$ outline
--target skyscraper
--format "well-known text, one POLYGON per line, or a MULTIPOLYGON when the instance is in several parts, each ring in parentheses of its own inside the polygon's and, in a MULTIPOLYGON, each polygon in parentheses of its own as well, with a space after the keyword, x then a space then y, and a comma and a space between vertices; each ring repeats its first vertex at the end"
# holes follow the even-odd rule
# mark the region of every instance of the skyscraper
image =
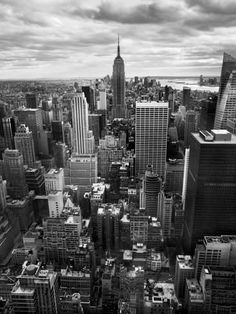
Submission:
POLYGON ((188 148, 190 140, 191 132, 196 132, 198 128, 199 120, 199 112, 192 110, 188 110, 186 113, 185 125, 184 136, 184 146, 188 148))
POLYGON ((38 154, 39 150, 39 133, 43 130, 43 126, 42 115, 41 109, 34 109, 21 107, 21 108, 14 110, 14 115, 17 117, 20 124, 26 124, 29 128, 30 131, 32 131, 33 139, 34 139, 35 151, 36 155, 38 154))
POLYGON ((236 108, 235 104, 236 100, 236 58, 233 57, 226 53, 224 53, 221 74, 220 82, 218 99, 217 103, 215 119, 214 126, 215 129, 225 129, 227 122, 227 118, 236 118, 236 108))
POLYGON ((191 96, 190 98, 191 90, 189 87, 184 86, 183 89, 183 103, 182 101, 183 106, 187 109, 185 110, 190 109, 190 104, 191 96))
POLYGON ((76 92, 72 101, 72 107, 73 141, 74 141, 73 148, 73 152, 76 154, 89 154, 93 153, 94 147, 94 137, 90 134, 89 130, 88 119, 88 104, 84 95, 84 93, 78 92, 76 92))
POLYGON ((24 169, 23 162, 23 155, 17 150, 12 150, 6 149, 4 152, 3 156, 4 170, 7 182, 7 191, 9 195, 13 198, 21 198, 27 195, 28 189, 25 179, 24 169))
POLYGON ((29 131, 29 128, 23 124, 21 124, 18 128, 14 138, 15 144, 15 148, 18 149, 21 154, 22 152, 24 165, 28 165, 29 167, 33 167, 33 165, 36 159, 35 158, 34 143, 32 133, 33 132, 29 131))
POLYGON ((158 211, 158 197, 160 192, 161 186, 161 180, 158 176, 158 175, 153 172, 152 167, 153 166, 148 165, 143 182, 144 202, 144 206, 146 213, 146 215, 153 217, 157 217, 158 211))
POLYGON ((124 61, 120 55, 119 36, 118 38, 117 55, 114 61, 113 68, 112 84, 113 88, 113 101, 112 114, 112 118, 125 118, 126 116, 125 92, 125 76, 124 61))
POLYGON ((236 150, 236 136, 225 130, 212 130, 211 133, 204 131, 197 133, 193 133, 190 142, 190 152, 186 199, 185 205, 184 238, 184 245, 186 252, 192 252, 197 240, 201 238, 205 235, 235 234, 236 216, 235 207, 236 209, 236 182, 235 184, 236 168, 235 158, 236 150))
POLYGON ((148 103, 136 103, 136 114, 135 137, 136 169, 136 175, 140 175, 144 173, 148 164, 153 165, 153 171, 163 178, 165 177, 166 162, 167 144, 168 118, 168 103, 161 102, 159 103, 153 101, 148 103))

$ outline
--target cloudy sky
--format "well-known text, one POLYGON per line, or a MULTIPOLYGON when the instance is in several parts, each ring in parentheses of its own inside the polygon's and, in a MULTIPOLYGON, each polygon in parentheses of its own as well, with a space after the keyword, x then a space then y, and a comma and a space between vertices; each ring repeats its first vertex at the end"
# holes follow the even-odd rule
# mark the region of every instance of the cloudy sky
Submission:
POLYGON ((143 75, 167 75, 171 76, 186 75, 220 75, 223 50, 236 56, 236 0, 103 0, 0 0, 0 79, 11 79, 89 77, 97 77, 111 74, 113 61, 116 54, 117 34, 121 36, 121 53, 125 63, 126 76, 143 75))

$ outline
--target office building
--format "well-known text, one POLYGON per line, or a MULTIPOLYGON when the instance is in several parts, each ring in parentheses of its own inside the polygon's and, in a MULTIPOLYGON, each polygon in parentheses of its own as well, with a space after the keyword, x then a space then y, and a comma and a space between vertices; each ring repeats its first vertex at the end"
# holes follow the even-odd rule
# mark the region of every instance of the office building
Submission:
POLYGON ((46 194, 48 194, 52 191, 63 191, 64 187, 64 169, 62 168, 58 169, 51 169, 44 175, 45 179, 45 184, 46 194))
POLYGON ((97 182, 97 156, 95 155, 72 155, 72 157, 68 159, 65 169, 65 184, 68 185, 78 185, 79 187, 80 193, 80 197, 83 197, 84 193, 90 191, 91 187, 92 184, 97 182))
POLYGON ((63 129, 64 131, 64 137, 65 143, 70 150, 71 150, 72 146, 72 138, 73 136, 71 124, 68 122, 67 121, 64 125, 63 129))
POLYGON ((56 217, 60 217, 62 213, 64 206, 63 199, 63 195, 62 191, 51 191, 50 193, 49 191, 48 197, 49 213, 49 217, 55 218, 56 217))
POLYGON ((173 198, 171 194, 163 191, 161 191, 159 201, 160 203, 159 207, 160 209, 158 217, 160 218, 163 234, 164 239, 167 239, 171 237, 171 228, 172 216, 173 198))
POLYGON ((5 179, 4 181, 1 175, 0 178, 0 211, 1 215, 3 213, 5 209, 7 204, 6 202, 7 188, 6 184, 7 184, 5 179))
POLYGON ((99 101, 97 103, 97 110, 107 110, 107 103, 106 94, 106 90, 100 90, 99 93, 99 101))
POLYGON ((226 128, 230 133, 235 134, 236 134, 236 118, 229 118, 228 120, 227 118, 227 123, 226 128))
POLYGON ((204 236, 203 242, 196 245, 194 258, 195 272, 195 277, 199 280, 203 265, 204 266, 231 266, 235 265, 236 261, 236 253, 235 249, 236 241, 236 236, 234 235, 231 236, 227 235, 223 235, 219 236, 204 236))
POLYGON ((72 108, 72 118, 73 140, 73 152, 76 154, 90 154, 94 152, 94 138, 90 131, 89 132, 88 115, 88 104, 85 97, 84 93, 78 92, 76 92, 73 99, 71 104, 72 108))
POLYGON ((43 313, 54 314, 58 313, 57 304, 58 282, 58 278, 57 273, 51 270, 45 268, 41 263, 35 264, 28 264, 28 262, 24 262, 22 269, 22 273, 18 276, 18 280, 11 292, 11 296, 13 311, 15 313, 43 313))
POLYGON ((223 62, 221 72, 218 100, 217 101, 216 112, 214 124, 214 129, 226 129, 227 118, 236 118, 236 109, 235 104, 236 98, 235 94, 236 74, 236 59, 228 54, 224 52, 223 58, 223 62))
POLYGON ((66 146, 65 144, 61 142, 58 142, 54 144, 54 158, 55 166, 57 169, 62 168, 64 168, 66 164, 66 146))
POLYGON ((191 93, 191 89, 188 87, 184 86, 183 89, 183 100, 182 102, 183 106, 187 109, 185 110, 190 109, 191 105, 191 95, 190 97, 191 93))
POLYGON ((23 124, 21 124, 17 129, 14 139, 15 145, 15 149, 16 149, 23 155, 23 159, 24 165, 28 165, 29 167, 33 167, 34 164, 36 159, 35 156, 34 143, 32 133, 29 129, 28 127, 23 124))
POLYGON ((84 94, 88 104, 88 109, 90 113, 93 113, 95 109, 95 91, 93 87, 91 86, 82 86, 82 91, 84 94))
POLYGON ((135 158, 136 175, 141 175, 145 173, 146 168, 148 164, 152 165, 154 173, 158 174, 160 177, 165 178, 166 164, 167 143, 168 121, 168 104, 166 103, 148 102, 150 103, 136 103, 136 114, 135 121, 136 119, 135 130, 135 148, 136 160, 135 158))
POLYGON ((97 232, 98 242, 99 248, 102 248, 104 253, 105 251, 106 250, 110 251, 112 250, 116 251, 119 250, 120 244, 120 227, 121 209, 119 205, 117 204, 104 204, 103 206, 98 208, 97 217, 97 232))
POLYGON ((153 172, 153 168, 151 165, 147 165, 147 170, 145 171, 145 175, 143 181, 143 186, 142 190, 143 194, 141 202, 141 207, 143 207, 147 216, 156 217, 157 217, 158 211, 158 199, 161 188, 162 183, 160 178, 157 174, 153 172))
POLYGON ((225 130, 212 130, 211 133, 204 131, 197 133, 192 133, 190 144, 190 151, 185 208, 184 245, 186 252, 192 252, 198 239, 200 239, 205 235, 235 234, 236 215, 235 211, 236 205, 236 186, 235 182, 236 170, 235 156, 236 152, 236 136, 225 130))
POLYGON ((194 277, 194 268, 191 256, 187 255, 178 255, 176 256, 175 275, 175 292, 177 297, 180 298, 184 298, 185 291, 186 279, 190 279, 194 277))
POLYGON ((14 118, 10 117, 4 117, 1 119, 2 135, 3 133, 0 144, 1 150, 2 151, 7 148, 12 149, 14 148, 14 136, 16 128, 14 118))
POLYGON ((192 132, 196 132, 198 131, 199 119, 199 112, 192 110, 188 110, 186 113, 185 123, 184 136, 184 145, 185 147, 189 147, 190 141, 190 137, 192 132))
POLYGON ((92 130, 93 132, 95 143, 97 146, 99 143, 99 139, 101 138, 102 124, 102 115, 100 114, 88 114, 89 130, 92 130))
POLYGON ((210 266, 208 267, 204 266, 201 273, 200 284, 203 291, 205 302, 205 311, 208 313, 234 313, 236 310, 236 272, 235 267, 229 266, 210 266))
POLYGON ((59 142, 63 142, 64 144, 64 125, 63 121, 55 121, 55 120, 51 122, 52 132, 52 137, 54 141, 59 142))
POLYGON ((210 131, 210 130, 214 128, 214 123, 216 110, 217 100, 217 96, 215 95, 211 95, 206 99, 202 100, 200 103, 200 114, 199 129, 206 130, 210 131))
POLYGON ((144 286, 143 309, 143 314, 159 313, 178 313, 179 308, 179 304, 174 290, 174 286, 173 283, 169 283, 157 281, 156 280, 148 279, 149 280, 145 280, 144 286))
POLYGON ((26 101, 26 104, 27 108, 31 108, 33 109, 37 108, 38 102, 38 98, 36 94, 34 93, 26 93, 25 97, 26 101))
POLYGON ((184 160, 182 159, 169 159, 167 163, 166 178, 165 186, 165 190, 166 192, 177 193, 181 194, 182 192, 183 186, 184 166, 184 160))
POLYGON ((7 201, 7 205, 9 216, 10 214, 13 219, 13 220, 18 222, 19 226, 21 232, 26 232, 34 220, 33 206, 32 201, 33 193, 32 196, 29 192, 29 196, 19 199, 8 199, 7 201))
POLYGON ((133 244, 138 243, 147 243, 148 239, 148 235, 149 217, 144 213, 146 212, 142 209, 134 209, 130 214, 130 239, 133 244))
POLYGON ((41 133, 43 129, 43 125, 41 109, 35 108, 37 109, 26 108, 22 107, 15 110, 14 109, 14 114, 17 118, 20 124, 24 124, 29 127, 29 130, 32 131, 33 138, 35 147, 35 150, 36 156, 39 152, 39 146, 38 142, 39 136, 38 138, 40 131, 41 133))
POLYGON ((26 182, 28 186, 29 191, 34 191, 36 195, 44 195, 45 193, 45 186, 44 171, 43 167, 39 167, 41 168, 29 168, 25 170, 25 176, 26 182))
POLYGON ((186 279, 185 291, 184 302, 184 308, 188 311, 186 312, 190 314, 197 313, 204 313, 205 308, 205 304, 204 295, 202 291, 201 287, 197 280, 194 278, 190 278, 192 279, 186 279))
POLYGON ((3 155, 4 171, 7 182, 7 192, 11 197, 15 199, 19 199, 27 195, 28 191, 28 187, 26 183, 24 171, 23 159, 23 155, 17 150, 12 150, 6 149, 3 155))
POLYGON ((117 55, 114 61, 113 68, 112 82, 113 94, 112 114, 112 118, 125 118, 127 114, 127 112, 125 100, 125 73, 124 62, 120 54, 119 38, 118 37, 117 55))

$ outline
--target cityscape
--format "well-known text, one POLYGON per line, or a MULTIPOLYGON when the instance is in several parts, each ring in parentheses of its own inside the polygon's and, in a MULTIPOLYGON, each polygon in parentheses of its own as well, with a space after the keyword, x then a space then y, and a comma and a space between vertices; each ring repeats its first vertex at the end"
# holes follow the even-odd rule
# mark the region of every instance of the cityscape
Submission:
MULTIPOLYGON (((0 4, 4 17, 2 23, 9 26, 6 32, 13 30, 11 47, 0 31, 0 41, 5 47, 0 84, 0 314, 94 314, 151 314, 198 313, 229 314, 236 313, 236 53, 231 53, 230 45, 221 44, 225 51, 217 50, 206 66, 204 57, 196 53, 199 63, 188 63, 193 58, 186 47, 186 65, 180 56, 168 65, 163 53, 163 68, 141 61, 142 53, 130 54, 129 38, 135 31, 124 32, 123 25, 142 26, 146 37, 159 16, 162 26, 171 8, 176 8, 176 15, 181 14, 173 1, 143 4, 137 0, 136 8, 121 2, 120 15, 116 12, 117 6, 114 1, 102 1, 97 8, 93 0, 89 0, 87 5, 68 0, 68 6, 61 0, 57 6, 64 6, 63 13, 57 8, 54 0, 45 2, 29 15, 33 1, 21 10, 17 1, 4 1, 0 4), (39 48, 37 41, 33 42, 34 27, 61 28, 65 18, 64 14, 68 14, 66 20, 73 33, 72 20, 78 17, 84 22, 80 26, 86 30, 85 21, 94 20, 88 26, 87 42, 83 36, 78 48, 84 56, 81 60, 81 70, 78 74, 73 55, 61 57, 52 44, 58 44, 53 37, 51 49, 55 56, 49 54, 50 46, 39 48), (90 27, 97 22, 94 35, 107 23, 108 30, 120 23, 121 31, 98 39, 105 48, 96 55, 88 50, 90 39, 90 27), (19 25, 19 31, 24 30, 21 43, 16 39, 15 20, 25 22, 19 25), (32 48, 26 44, 25 25, 32 36, 32 48), (103 56, 104 50, 113 62, 98 61, 99 53, 103 56), (38 48, 43 59, 33 56, 38 48), (21 46, 23 50, 12 48, 13 44, 21 46), (134 65, 129 59, 132 54, 134 65)), ((201 1, 180 0, 180 7, 198 22, 202 16, 202 29, 218 27, 213 15, 222 17, 230 12, 230 8, 211 0, 206 4, 201 1), (208 25, 204 18, 206 13, 212 15, 208 25)), ((67 26, 60 34, 61 55, 65 53, 69 40, 66 36, 67 26)), ((150 48, 150 61, 155 53, 149 46, 151 39, 146 48, 150 48)), ((45 32, 45 45, 50 36, 45 32)), ((228 23, 230 39, 232 28, 228 23)), ((173 23, 177 23, 177 17, 173 17, 173 23)), ((160 50, 165 46, 162 40, 160 50)), ((233 12, 236 7, 231 3, 233 12)))

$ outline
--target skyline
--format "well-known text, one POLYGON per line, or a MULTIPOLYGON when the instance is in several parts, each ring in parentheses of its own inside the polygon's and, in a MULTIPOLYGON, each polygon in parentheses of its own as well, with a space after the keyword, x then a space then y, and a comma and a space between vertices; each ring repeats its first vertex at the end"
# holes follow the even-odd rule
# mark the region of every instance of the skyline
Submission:
POLYGON ((144 3, 140 0, 136 0, 129 3, 123 0, 118 3, 113 0, 105 1, 87 0, 86 2, 71 0, 36 0, 28 1, 2 0, 0 6, 1 79, 48 79, 80 77, 103 77, 107 74, 111 75, 113 62, 116 55, 117 34, 120 35, 121 54, 126 66, 126 77, 139 76, 189 76, 208 75, 219 76, 222 62, 223 51, 236 56, 236 46, 233 42, 236 28, 236 3, 231 0, 224 4, 217 0, 210 0, 206 3, 202 0, 184 0, 148 1, 144 3))

